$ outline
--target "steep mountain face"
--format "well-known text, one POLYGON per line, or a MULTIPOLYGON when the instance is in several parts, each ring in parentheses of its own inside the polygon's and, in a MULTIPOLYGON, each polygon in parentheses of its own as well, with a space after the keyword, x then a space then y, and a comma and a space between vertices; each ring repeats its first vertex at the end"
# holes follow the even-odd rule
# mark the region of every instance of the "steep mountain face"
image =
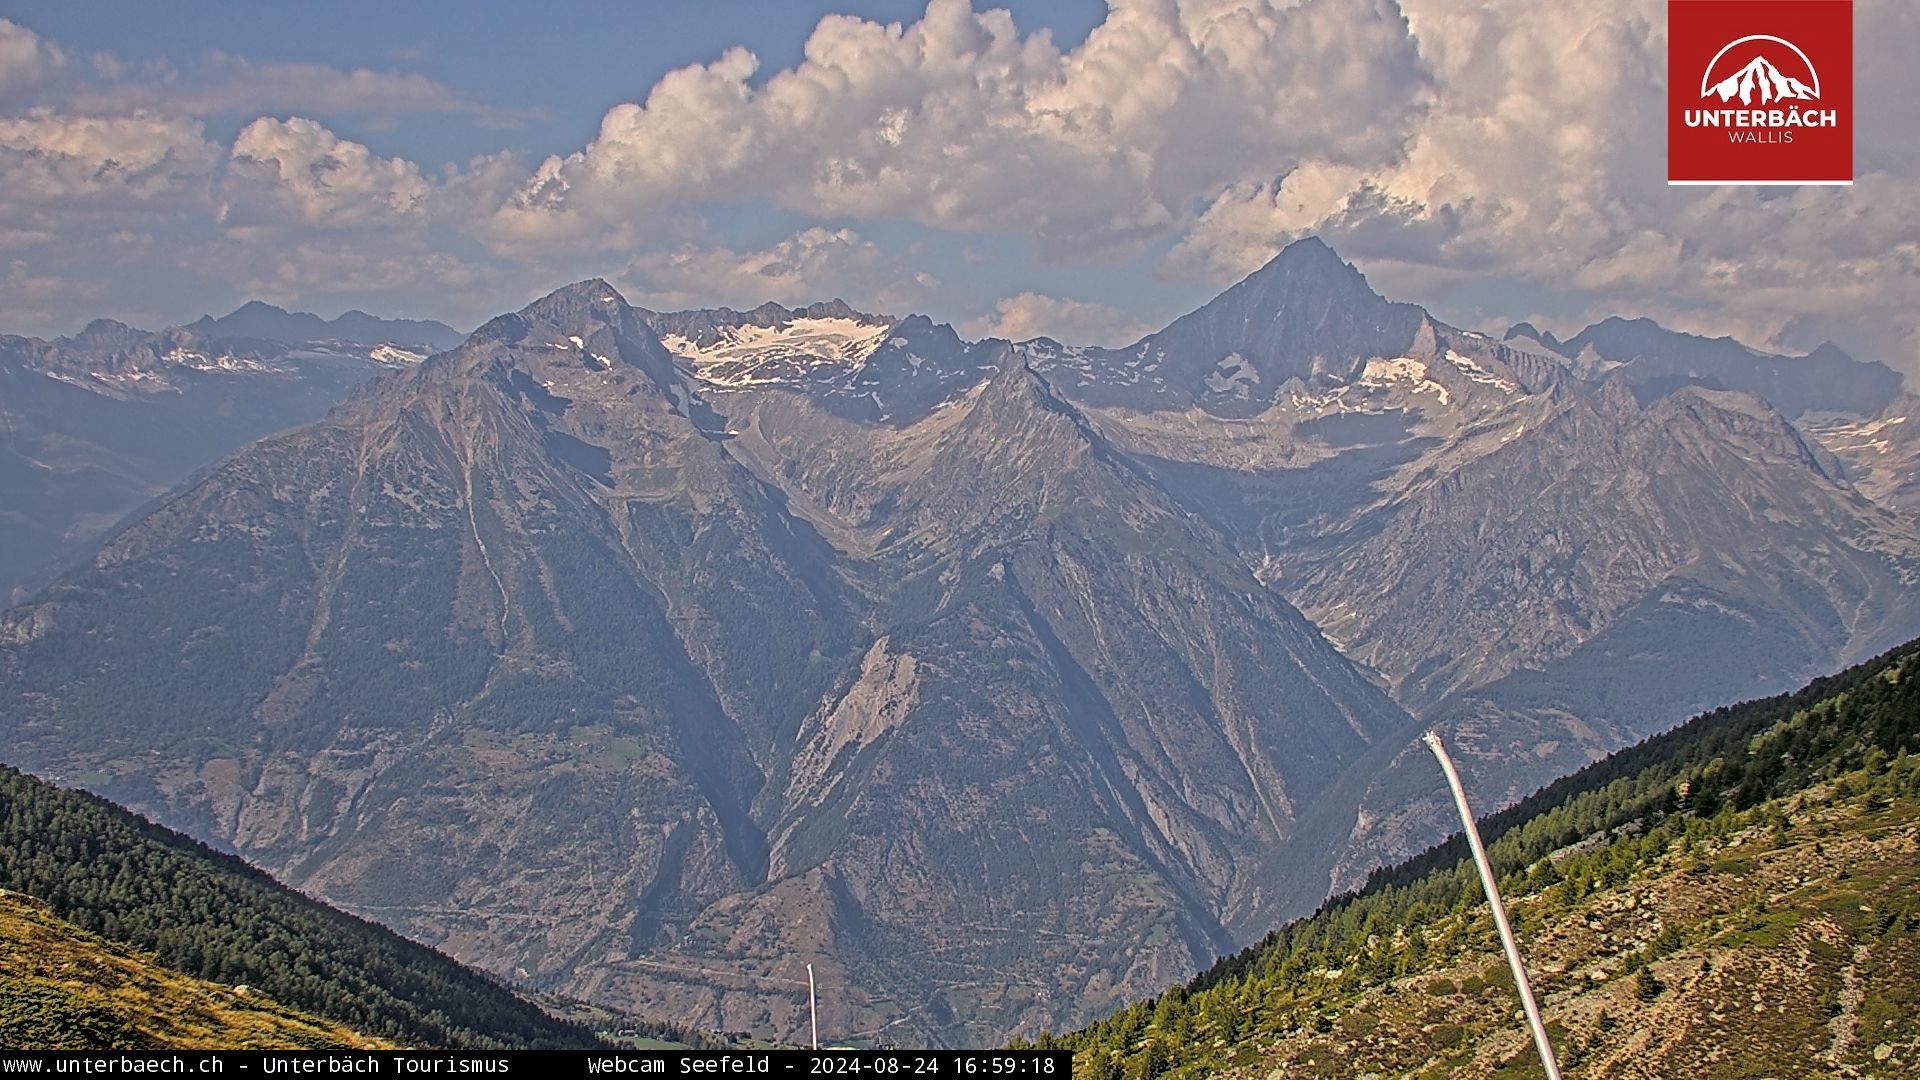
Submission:
POLYGON ((53 341, 0 336, 0 598, 22 599, 30 586, 44 582, 61 558, 76 558, 122 516, 212 462, 266 434, 315 421, 359 383, 457 342, 459 336, 442 325, 383 320, 355 312, 328 323, 254 302, 229 315, 155 333, 101 318, 78 334, 53 341))
MULTIPOLYGON (((1356 272, 1318 244, 1301 241, 1219 300, 1118 356, 1037 343, 1023 345, 1105 433, 1192 511, 1216 523, 1266 579, 1419 718, 1454 729, 1475 786, 1513 798, 1610 750, 1744 693, 1769 692, 1920 633, 1920 531, 1909 517, 1862 494, 1896 492, 1900 444, 1814 423, 1871 409, 1899 433, 1899 376, 1828 348, 1797 360, 1671 332, 1645 321, 1608 320, 1563 343, 1523 327, 1497 343, 1376 297, 1356 272), (1183 376, 1144 375, 1146 360, 1177 332, 1189 352, 1183 376), (1295 363, 1275 387, 1275 327, 1293 327, 1295 363), (1786 399, 1807 428, 1795 427, 1762 394, 1786 399), (1226 303, 1258 286, 1269 307, 1226 303), (1852 464, 1878 455, 1877 473, 1852 464)), ((1337 884, 1428 842, 1445 809, 1416 744, 1373 750, 1337 884)))
MULTIPOLYGON (((1174 403, 1195 403, 1215 414, 1240 417, 1330 386, 1344 386, 1362 380, 1368 359, 1407 357, 1429 322, 1419 307, 1387 301, 1368 288, 1363 277, 1322 242, 1312 238, 1290 245, 1280 256, 1203 307, 1124 350, 1043 348, 1041 370, 1061 372, 1062 387, 1089 405, 1155 409, 1174 403)), ((1374 372, 1376 381, 1405 381, 1415 390, 1443 393, 1410 369, 1374 372)))
POLYGON ((1443 474, 1419 478, 1394 497, 1362 513, 1338 541, 1284 560, 1288 592, 1353 656, 1391 676, 1399 698, 1422 711, 1451 694, 1557 660, 1570 648, 1603 631, 1617 631, 1635 605, 1682 579, 1709 590, 1716 602, 1674 595, 1657 602, 1702 607, 1743 621, 1764 609, 1777 630, 1802 639, 1793 656, 1821 656, 1830 641, 1865 656, 1903 639, 1920 573, 1920 537, 1910 525, 1854 492, 1799 433, 1763 401, 1745 393, 1684 388, 1643 406, 1617 378, 1569 404, 1534 431, 1443 474), (1805 593, 1777 589, 1785 581, 1808 583, 1805 593))
POLYGON ((1748 391, 1762 397, 1790 419, 1810 413, 1834 412, 1873 416, 1903 392, 1901 376, 1881 363, 1857 361, 1829 343, 1804 356, 1794 357, 1761 352, 1726 337, 1711 339, 1669 330, 1648 319, 1611 318, 1592 325, 1563 343, 1522 323, 1508 332, 1509 341, 1531 339, 1572 360, 1612 374, 1657 395, 1685 385, 1748 391))
MULTIPOLYGON (((1821 452, 1766 404, 1746 393, 1684 388, 1643 406, 1616 379, 1560 414, 1538 434, 1370 511, 1354 542, 1301 562, 1295 597, 1349 653, 1400 674, 1395 696, 1419 715, 1452 731, 1459 755, 1488 799, 1511 800, 1601 754, 1744 694, 1780 691, 1837 664, 1868 657, 1920 632, 1920 539, 1911 520, 1874 504, 1846 484, 1821 452), (1355 595, 1383 597, 1370 606, 1354 603, 1355 595)), ((1418 825, 1446 812, 1420 748, 1410 747, 1371 781, 1337 881, 1348 885, 1426 836, 1418 825)))
POLYGON ((657 886, 664 905, 760 884, 767 870, 764 831, 746 812, 761 783, 752 758, 793 726, 851 640, 830 583, 806 578, 788 559, 810 539, 785 529, 776 504, 671 407, 669 359, 639 319, 601 283, 587 283, 483 327, 466 347, 374 387, 318 426, 261 443, 166 502, 25 610, 12 685, 62 704, 21 717, 18 757, 114 775, 98 787, 237 848, 295 881, 466 954, 485 948, 496 967, 542 977, 566 969, 632 912, 635 896, 657 886), (125 692, 124 675, 156 687, 153 709, 131 730, 83 706, 125 692), (85 674, 84 627, 93 627, 111 674, 85 674), (128 764, 169 741, 181 750, 160 770, 128 764), (115 581, 156 589, 131 606, 110 601, 115 581), (75 737, 98 741, 85 760, 71 751, 75 737), (518 921, 545 907, 544 933, 518 921), (64 657, 55 670, 32 663, 33 654, 64 657), (553 893, 584 872, 586 885, 553 893))
MULTIPOLYGON (((840 1031, 969 1044, 1101 1007, 1218 953, 1293 897, 1326 890, 1327 858, 1277 889, 1269 852, 1298 830, 1345 760, 1411 720, 1251 572, 1217 532, 1178 507, 1004 344, 988 377, 918 418, 861 419, 834 410, 835 380, 716 387, 695 377, 605 283, 586 281, 482 327, 465 346, 374 385, 319 425, 257 444, 127 527, 95 559, 4 619, 9 745, 24 764, 67 774, 237 849, 291 881, 502 972, 722 1029, 794 1034, 805 1020, 796 978, 813 959, 833 992, 824 1020, 840 1031), (121 723, 130 687, 146 687, 140 724, 121 723), (792 446, 783 475, 767 453, 792 446)), ((951 333, 892 329, 900 375, 939 381, 915 346, 951 333)))
POLYGON ((1684 386, 1748 391, 1762 398, 1842 463, 1848 480, 1874 501, 1908 514, 1920 508, 1920 431, 1908 419, 1920 415, 1920 401, 1905 391, 1901 377, 1882 363, 1856 360, 1829 343, 1799 357, 1764 353, 1727 338, 1710 339, 1668 330, 1647 319, 1608 318, 1563 342, 1524 323, 1508 331, 1509 342, 1540 344, 1590 374, 1604 373, 1627 380, 1643 396, 1658 396, 1684 386))

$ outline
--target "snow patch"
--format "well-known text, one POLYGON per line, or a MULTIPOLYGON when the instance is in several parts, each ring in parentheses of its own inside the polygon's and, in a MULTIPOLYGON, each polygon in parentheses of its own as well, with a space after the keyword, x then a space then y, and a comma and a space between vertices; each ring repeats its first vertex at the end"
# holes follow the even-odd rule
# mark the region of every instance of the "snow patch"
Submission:
POLYGON ((1359 385, 1376 389, 1387 389, 1399 384, 1410 384, 1411 393, 1436 393, 1442 406, 1449 404, 1451 396, 1444 386, 1428 378, 1428 369, 1425 363, 1409 357, 1368 360, 1359 385))
POLYGON ((1882 455, 1890 451, 1894 440, 1888 436, 1888 428, 1909 422, 1907 416, 1898 416, 1878 420, 1855 423, 1838 422, 1806 425, 1810 433, 1831 451, 1849 450, 1856 451, 1870 449, 1882 455))
POLYGON ((716 340, 701 344, 681 335, 669 335, 661 339, 670 352, 689 361, 700 380, 719 386, 733 387, 782 382, 820 367, 857 367, 889 340, 892 323, 871 324, 848 318, 826 317, 802 317, 774 327, 743 326, 723 329, 716 340))
POLYGON ((190 369, 206 372, 238 373, 267 372, 276 370, 275 366, 253 357, 228 355, 214 356, 175 348, 164 355, 163 359, 190 369))
POLYGON ((426 358, 426 354, 405 349, 389 344, 383 344, 373 348, 368 355, 376 362, 393 366, 410 366, 420 363, 426 358))
POLYGON ((1445 354, 1445 358, 1475 383, 1491 386, 1508 395, 1518 392, 1517 384, 1486 369, 1472 359, 1449 349, 1445 354))
POLYGON ((1222 359, 1204 380, 1210 390, 1219 394, 1232 394, 1239 397, 1246 397, 1249 388, 1260 383, 1259 375, 1248 359, 1236 352, 1222 359))

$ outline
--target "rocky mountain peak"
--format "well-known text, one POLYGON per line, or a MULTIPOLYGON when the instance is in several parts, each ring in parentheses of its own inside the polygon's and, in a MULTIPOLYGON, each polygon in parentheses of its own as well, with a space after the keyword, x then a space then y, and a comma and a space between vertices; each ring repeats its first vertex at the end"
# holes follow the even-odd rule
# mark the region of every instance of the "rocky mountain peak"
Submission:
POLYGON ((1301 274, 1306 273, 1356 278, 1364 282, 1364 276, 1351 264, 1342 259, 1335 249, 1317 236, 1308 236, 1291 242, 1250 277, 1277 274, 1301 274))
POLYGON ((517 314, 530 322, 546 323, 562 329, 577 329, 589 325, 609 322, 621 313, 633 310, 622 295, 604 279, 595 277, 561 287, 521 309, 517 314))
MULTIPOLYGON (((861 312, 839 297, 828 301, 817 302, 792 309, 770 301, 738 316, 737 324, 768 327, 800 319, 843 319, 875 324, 893 321, 888 317, 861 312)), ((718 309, 723 313, 728 309, 718 309)))
MULTIPOLYGON (((690 977, 821 961, 844 994, 842 1028, 964 1044, 998 1041, 1147 993, 1337 889, 1364 860, 1433 838, 1390 768, 1415 723, 1371 677, 1450 730, 1477 730, 1496 792, 1532 784, 1684 709, 1912 630, 1912 528, 1811 475, 1786 423, 1733 381, 1807 363, 1745 350, 1712 370, 1689 356, 1553 382, 1537 349, 1505 349, 1381 297, 1324 242, 1300 241, 1201 310, 1125 351, 963 342, 944 324, 868 317, 844 303, 659 314, 637 310, 600 278, 556 290, 332 416, 229 457, 116 533, 108 549, 0 624, 1 737, 32 765, 105 780, 315 892, 390 913, 406 932, 544 985, 676 1015, 757 1015, 780 1038, 801 1030, 787 989, 690 977), (934 1017, 899 1010, 961 984, 1008 988, 934 1017)), ((1826 389, 1824 359, 1785 390, 1826 389)), ((1851 437, 1883 441, 1907 413, 1851 437)))
POLYGON ((1198 384, 1223 361, 1246 368, 1269 393, 1290 378, 1310 379, 1331 370, 1340 379, 1350 377, 1365 358, 1403 356, 1429 319, 1420 307, 1388 301, 1371 288, 1362 274, 1321 240, 1311 237, 1291 243, 1269 262, 1201 308, 1181 318, 1137 346, 1143 356, 1167 358, 1170 376, 1181 383, 1198 384))
POLYGON ((1806 355, 1805 359, 1829 363, 1838 362, 1851 363, 1856 362, 1853 356, 1840 348, 1829 340, 1823 342, 1813 350, 1806 355))
POLYGON ((132 347, 144 341, 151 336, 148 332, 110 318, 99 318, 91 321, 77 334, 68 339, 71 343, 91 348, 120 349, 132 347))
POLYGON ((1511 326, 1502 337, 1503 341, 1525 340, 1535 342, 1557 351, 1561 344, 1551 331, 1543 332, 1527 321, 1522 321, 1511 326))
POLYGON ((578 365, 594 371, 606 371, 618 362, 641 366, 663 393, 673 384, 672 358, 646 320, 647 313, 628 304, 624 297, 602 278, 592 278, 557 289, 512 314, 498 316, 479 328, 468 340, 476 349, 456 349, 445 363, 431 365, 440 372, 466 372, 475 360, 493 356, 504 346, 514 366, 537 378, 544 378, 549 367, 578 365))
POLYGON ((292 313, 280 307, 257 300, 250 300, 228 314, 217 318, 207 314, 186 327, 210 340, 241 338, 284 341, 319 340, 327 336, 327 322, 310 313, 292 313))

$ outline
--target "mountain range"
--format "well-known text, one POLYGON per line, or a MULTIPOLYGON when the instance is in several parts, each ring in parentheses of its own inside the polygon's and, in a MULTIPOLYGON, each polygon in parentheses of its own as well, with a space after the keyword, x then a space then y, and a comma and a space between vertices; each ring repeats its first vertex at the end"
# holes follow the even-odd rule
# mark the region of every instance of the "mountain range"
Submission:
POLYGON ((514 980, 712 1029, 794 1037, 805 1025, 805 964, 820 974, 823 1030, 836 1039, 972 1045, 1084 1020, 1193 971, 1443 835, 1448 816, 1415 736, 1438 723, 1488 806, 1508 800, 1703 709, 1791 686, 1920 634, 1920 552, 1903 385, 1893 371, 1825 348, 1796 359, 1613 319, 1563 342, 1523 326, 1497 341, 1382 297, 1326 244, 1303 240, 1199 310, 1124 349, 965 339, 929 318, 865 314, 843 303, 659 313, 632 306, 604 280, 581 281, 488 323, 456 347, 368 382, 317 423, 258 441, 159 498, 0 622, 1 726, 16 764, 79 783, 243 856, 292 884, 514 980))
POLYGON ((151 333, 108 319, 93 320, 78 334, 49 341, 0 335, 0 598, 20 598, 51 575, 62 558, 76 557, 120 518, 201 468, 266 434, 317 420, 360 382, 458 343, 462 336, 440 323, 380 319, 354 311, 330 322, 253 301, 227 315, 151 333))

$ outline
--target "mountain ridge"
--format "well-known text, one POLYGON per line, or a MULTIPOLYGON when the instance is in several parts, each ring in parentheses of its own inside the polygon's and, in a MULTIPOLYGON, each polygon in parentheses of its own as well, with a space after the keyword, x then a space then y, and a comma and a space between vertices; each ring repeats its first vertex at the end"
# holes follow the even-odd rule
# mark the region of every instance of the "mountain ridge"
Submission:
POLYGON ((370 347, 385 344, 424 348, 435 353, 457 345, 465 335, 435 320, 385 319, 354 308, 329 321, 307 312, 294 312, 257 300, 250 300, 223 317, 205 316, 183 327, 211 340, 258 339, 295 342, 337 340, 370 347))
POLYGON ((1296 244, 1218 300, 1127 351, 961 338, 921 315, 870 325, 837 304, 659 315, 588 278, 487 322, 457 348, 368 383, 321 422, 255 444, 169 497, 29 604, 0 615, 0 681, 28 707, 6 729, 32 766, 100 776, 97 788, 235 848, 297 884, 508 975, 710 1028, 792 1037, 803 1021, 802 963, 836 988, 834 1029, 966 1045, 1088 1013, 1197 964, 1433 839, 1444 818, 1417 774, 1419 729, 1443 722, 1470 783, 1511 795, 1674 722, 1671 689, 1704 707, 1914 634, 1915 527, 1853 488, 1853 467, 1753 391, 1687 372, 1683 357, 1643 380, 1583 345, 1571 358, 1524 333, 1501 343, 1383 298, 1324 244, 1296 244), (116 723, 128 685, 147 685, 143 730, 116 723))
MULTIPOLYGON (((10 504, 0 514, 0 596, 18 597, 82 551, 117 519, 230 452, 273 432, 316 420, 358 385, 382 373, 423 360, 429 347, 389 345, 386 332, 368 334, 371 346, 346 341, 217 336, 208 330, 218 319, 151 332, 109 319, 95 319, 75 335, 51 340, 0 335, 0 430, 0 488, 10 504)), ((367 318, 381 328, 415 325, 367 318)))

